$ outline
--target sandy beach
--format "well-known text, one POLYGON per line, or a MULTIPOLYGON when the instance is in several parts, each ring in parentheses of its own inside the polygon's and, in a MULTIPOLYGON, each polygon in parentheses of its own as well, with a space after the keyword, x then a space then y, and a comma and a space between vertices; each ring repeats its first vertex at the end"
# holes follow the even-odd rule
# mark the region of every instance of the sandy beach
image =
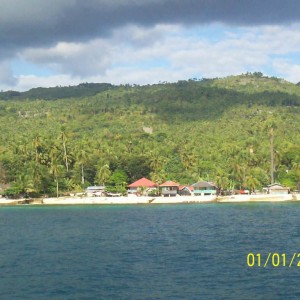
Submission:
POLYGON ((52 205, 63 204, 61 205, 74 204, 165 204, 188 203, 193 203, 212 202, 216 201, 216 196, 195 197, 191 196, 166 197, 150 197, 143 196, 139 197, 86 197, 78 198, 74 197, 64 198, 47 198, 43 199, 43 204, 52 205))
POLYGON ((271 202, 294 201, 300 201, 300 194, 280 194, 276 195, 257 194, 253 195, 242 195, 220 196, 219 197, 213 196, 189 196, 167 197, 149 197, 145 196, 137 197, 86 197, 67 197, 51 198, 29 199, 0 199, 0 205, 20 205, 24 204, 37 205, 103 205, 122 205, 129 204, 127 205, 142 204, 162 204, 207 203, 234 203, 257 202, 271 202))
POLYGON ((197 203, 216 202, 216 196, 189 196, 167 197, 150 197, 146 196, 136 197, 130 196, 132 197, 78 197, 68 197, 31 199, 0 199, 0 205, 16 205, 20 204, 43 205, 81 205, 96 204, 100 205, 125 204, 131 205, 136 204, 165 204, 188 203, 197 203))
POLYGON ((223 203, 227 203, 246 202, 272 202, 293 201, 299 201, 300 199, 300 194, 254 194, 252 195, 234 195, 228 196, 218 197, 218 202, 223 203))

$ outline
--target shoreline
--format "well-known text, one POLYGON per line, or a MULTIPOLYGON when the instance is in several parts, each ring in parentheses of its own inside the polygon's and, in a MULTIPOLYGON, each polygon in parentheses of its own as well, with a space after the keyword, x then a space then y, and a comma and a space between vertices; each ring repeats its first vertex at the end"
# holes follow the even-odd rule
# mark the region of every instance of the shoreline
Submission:
POLYGON ((219 197, 218 202, 223 203, 231 203, 252 202, 275 202, 296 201, 300 201, 300 194, 254 194, 250 195, 237 195, 223 196, 219 197))
POLYGON ((285 201, 293 202, 300 201, 300 194, 276 194, 272 195, 268 194, 256 194, 254 195, 243 195, 217 196, 213 195, 209 196, 189 196, 167 197, 151 197, 147 196, 135 197, 128 197, 124 196, 118 197, 69 197, 49 198, 27 199, 0 199, 0 206, 23 205, 117 205, 156 204, 176 204, 209 203, 236 203, 259 202, 287 202, 285 201))
POLYGON ((190 196, 166 197, 151 197, 147 196, 135 197, 126 197, 84 197, 80 198, 70 197, 62 199, 58 198, 44 198, 42 203, 47 205, 64 204, 101 204, 105 205, 105 204, 109 205, 116 204, 156 204, 168 204, 191 203, 200 203, 217 202, 217 196, 194 197, 190 196))

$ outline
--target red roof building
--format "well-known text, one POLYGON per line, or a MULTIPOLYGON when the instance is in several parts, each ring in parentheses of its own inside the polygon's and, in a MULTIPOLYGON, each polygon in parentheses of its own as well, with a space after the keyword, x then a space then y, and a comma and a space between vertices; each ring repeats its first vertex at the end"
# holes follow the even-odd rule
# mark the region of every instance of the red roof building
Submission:
POLYGON ((128 185, 128 193, 130 194, 134 194, 141 195, 146 193, 147 195, 147 190, 152 190, 156 188, 157 188, 158 185, 146 178, 142 178, 128 185))
POLYGON ((149 187, 157 187, 157 184, 156 184, 150 180, 146 178, 142 178, 138 180, 127 186, 130 188, 145 187, 151 188, 149 187))
POLYGON ((179 184, 175 182, 169 180, 160 185, 160 187, 178 187, 179 189, 179 184))
POLYGON ((179 188, 180 185, 177 183, 169 180, 160 185, 160 186, 162 189, 162 196, 166 197, 175 196, 178 194, 179 188))

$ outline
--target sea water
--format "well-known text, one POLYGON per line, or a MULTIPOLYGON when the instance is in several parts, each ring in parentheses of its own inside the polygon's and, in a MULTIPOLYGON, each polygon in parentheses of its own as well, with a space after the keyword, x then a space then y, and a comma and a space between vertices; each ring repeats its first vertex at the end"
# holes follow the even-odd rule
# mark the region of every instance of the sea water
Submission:
POLYGON ((297 256, 300 251, 300 203, 270 203, 242 204, 233 204, 153 205, 83 206, 22 206, 0 207, 0 299, 296 299, 300 297, 300 269, 297 265, 300 260, 297 256), (268 253, 272 253, 268 264, 264 267, 268 253), (294 253, 297 254, 291 266, 289 264, 294 253))

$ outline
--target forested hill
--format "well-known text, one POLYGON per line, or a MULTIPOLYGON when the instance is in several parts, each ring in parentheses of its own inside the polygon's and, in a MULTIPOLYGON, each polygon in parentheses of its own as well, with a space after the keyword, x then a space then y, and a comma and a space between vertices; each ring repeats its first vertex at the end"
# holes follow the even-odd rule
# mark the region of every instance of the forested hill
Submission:
POLYGON ((85 186, 93 184, 105 184, 109 190, 124 191, 127 184, 142 177, 146 177, 160 183, 168 179, 184 184, 190 184, 201 179, 213 181, 221 188, 237 188, 259 189, 270 183, 270 140, 273 135, 275 163, 274 172, 275 180, 296 190, 300 177, 300 87, 277 78, 268 78, 259 73, 255 73, 218 79, 191 80, 143 86, 115 86, 108 84, 85 84, 75 87, 36 89, 16 95, 11 92, 0 93, 0 110, 1 139, 0 150, 0 181, 12 185, 8 193, 47 194, 55 194, 58 187, 60 193, 73 190, 82 190, 85 186))
POLYGON ((68 98, 72 97, 76 98, 83 97, 93 96, 100 92, 116 87, 111 84, 105 83, 82 83, 76 86, 61 87, 41 88, 42 87, 30 89, 29 91, 23 92, 12 91, 0 92, 0 100, 25 99, 39 99, 50 100, 68 98))

